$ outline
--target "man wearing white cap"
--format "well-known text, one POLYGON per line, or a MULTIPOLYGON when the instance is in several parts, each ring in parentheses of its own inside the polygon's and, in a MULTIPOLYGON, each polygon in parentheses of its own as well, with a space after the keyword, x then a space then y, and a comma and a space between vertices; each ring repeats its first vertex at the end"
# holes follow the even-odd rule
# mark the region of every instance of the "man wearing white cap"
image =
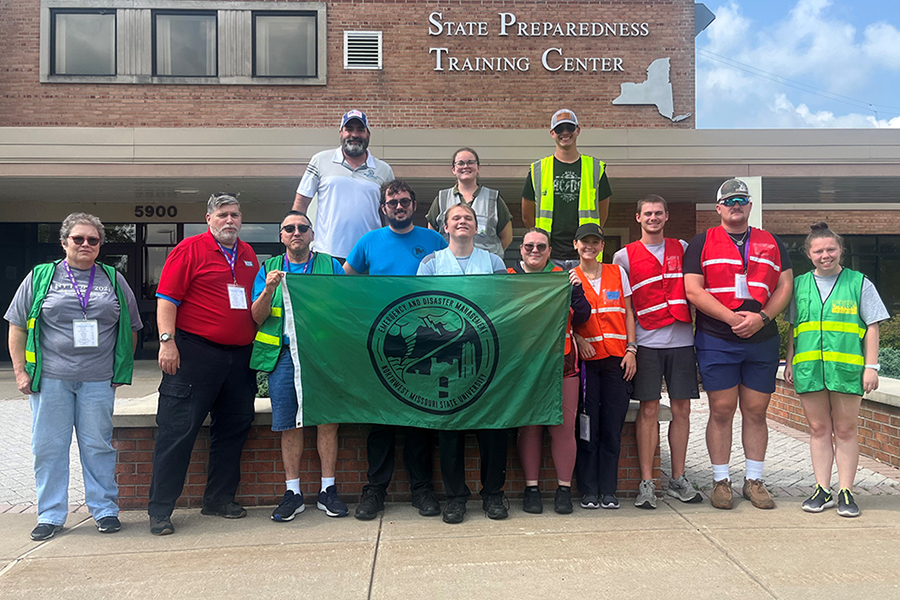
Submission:
POLYGON ((357 241, 367 232, 378 229, 382 226, 379 210, 381 184, 394 179, 393 171, 387 163, 374 157, 367 151, 370 135, 366 114, 358 110, 351 110, 343 115, 340 130, 341 148, 320 152, 311 159, 298 187, 292 209, 306 214, 312 199, 318 193, 318 204, 315 221, 316 237, 316 251, 329 254, 343 263, 357 241))
POLYGON ((592 223, 602 227, 606 221, 611 191, 603 162, 598 159, 579 153, 576 144, 580 129, 575 113, 568 109, 560 109, 551 117, 550 134, 556 144, 556 153, 531 164, 522 195, 522 216, 526 227, 538 227, 550 232, 551 262, 565 269, 575 268, 579 263, 579 257, 573 246, 574 234, 580 225, 592 223))

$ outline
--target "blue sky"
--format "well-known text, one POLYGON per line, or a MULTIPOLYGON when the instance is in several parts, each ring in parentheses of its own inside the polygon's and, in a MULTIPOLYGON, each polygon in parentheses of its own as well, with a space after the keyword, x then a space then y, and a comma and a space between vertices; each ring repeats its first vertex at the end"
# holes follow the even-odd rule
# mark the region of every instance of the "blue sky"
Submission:
POLYGON ((702 0, 716 16, 716 20, 696 38, 697 62, 697 128, 900 127, 900 0, 702 0))

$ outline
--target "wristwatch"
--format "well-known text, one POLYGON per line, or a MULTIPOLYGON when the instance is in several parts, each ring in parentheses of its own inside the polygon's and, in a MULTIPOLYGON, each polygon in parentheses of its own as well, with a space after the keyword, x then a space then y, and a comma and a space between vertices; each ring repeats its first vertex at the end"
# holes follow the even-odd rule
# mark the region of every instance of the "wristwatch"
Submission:
POLYGON ((167 342, 174 339, 174 337, 169 333, 162 333, 159 337, 159 341, 162 343, 167 342))
POLYGON ((764 326, 769 324, 771 321, 770 317, 767 315, 762 311, 760 311, 759 314, 761 316, 764 326))

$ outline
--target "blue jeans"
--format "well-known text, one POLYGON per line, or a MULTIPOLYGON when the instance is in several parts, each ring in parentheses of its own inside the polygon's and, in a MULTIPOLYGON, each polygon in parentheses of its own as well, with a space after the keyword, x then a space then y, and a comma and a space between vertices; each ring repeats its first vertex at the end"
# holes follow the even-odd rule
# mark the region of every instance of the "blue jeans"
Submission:
POLYGON ((108 380, 97 382, 80 382, 41 378, 41 392, 30 396, 33 419, 32 446, 38 506, 38 522, 63 526, 68 514, 69 455, 73 426, 76 433, 83 473, 86 502, 94 519, 118 515, 118 489, 115 476, 116 452, 111 443, 113 427, 112 421, 115 393, 108 380))

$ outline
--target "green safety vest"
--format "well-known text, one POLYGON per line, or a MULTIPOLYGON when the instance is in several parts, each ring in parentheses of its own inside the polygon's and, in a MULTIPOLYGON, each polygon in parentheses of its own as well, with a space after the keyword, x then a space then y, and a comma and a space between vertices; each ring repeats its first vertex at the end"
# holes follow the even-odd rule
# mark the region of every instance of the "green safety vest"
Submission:
MULTIPOLYGON (((554 208, 554 156, 552 155, 533 163, 530 168, 530 173, 535 194, 535 226, 548 232, 552 232, 552 224, 554 208)), ((581 181, 578 207, 579 225, 590 223, 600 225, 599 212, 597 205, 597 190, 594 184, 603 175, 605 168, 605 163, 593 157, 581 155, 581 181)))
POLYGON ((799 394, 824 390, 856 395, 863 395, 862 378, 864 366, 863 339, 868 328, 858 315, 864 278, 864 274, 848 269, 843 269, 827 299, 823 304, 812 271, 797 277, 795 281, 795 300, 797 308, 797 317, 794 329, 795 354, 792 362, 795 388, 799 394))
MULTIPOLYGON (((283 325, 283 298, 280 284, 275 290, 271 304, 270 315, 261 325, 253 343, 250 367, 259 371, 270 372, 274 370, 282 347, 283 325)), ((313 261, 311 274, 334 274, 333 259, 330 255, 322 253, 313 253, 309 259, 313 261)), ((269 258, 262 264, 266 274, 274 269, 281 269, 284 264, 285 254, 269 258)))
MULTIPOLYGON (((25 357, 26 361, 25 369, 32 379, 31 389, 39 392, 42 369, 42 358, 40 346, 40 318, 43 302, 47 295, 55 270, 61 259, 50 263, 41 264, 34 267, 32 278, 33 301, 28 315, 25 357)), ((124 293, 118 284, 115 269, 108 265, 97 263, 110 280, 116 293, 117 300, 120 308, 116 341, 114 352, 113 384, 128 384, 132 383, 134 349, 130 315, 124 293)))

